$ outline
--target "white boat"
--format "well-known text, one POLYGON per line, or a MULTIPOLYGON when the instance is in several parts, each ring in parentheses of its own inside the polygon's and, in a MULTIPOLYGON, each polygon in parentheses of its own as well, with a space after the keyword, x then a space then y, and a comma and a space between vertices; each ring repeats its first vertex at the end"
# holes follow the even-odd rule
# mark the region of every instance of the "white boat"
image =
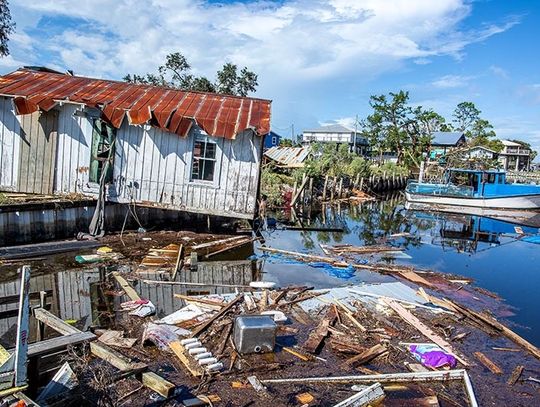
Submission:
POLYGON ((448 205, 466 207, 475 207, 487 209, 520 210, 540 210, 540 186, 524 184, 506 184, 506 172, 495 170, 488 171, 455 169, 450 169, 445 172, 445 183, 433 183, 411 182, 406 186, 405 195, 408 202, 438 205, 448 205))

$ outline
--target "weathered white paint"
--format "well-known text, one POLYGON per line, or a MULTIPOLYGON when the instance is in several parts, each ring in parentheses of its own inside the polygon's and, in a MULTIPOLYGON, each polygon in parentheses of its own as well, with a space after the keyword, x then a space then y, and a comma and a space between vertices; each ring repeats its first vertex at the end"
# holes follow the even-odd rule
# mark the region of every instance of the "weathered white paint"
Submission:
POLYGON ((17 178, 19 167, 20 131, 20 123, 14 111, 11 98, 0 97, 0 190, 15 190, 17 185, 17 178))
MULTIPOLYGON (((130 126, 125 119, 121 127, 117 131, 113 175, 113 184, 108 187, 108 199, 122 203, 134 201, 141 204, 198 213, 252 219, 255 213, 262 145, 262 138, 249 131, 239 134, 234 141, 221 138, 209 138, 217 143, 215 175, 213 182, 191 181, 192 153, 195 137, 208 137, 195 125, 186 138, 149 126, 130 126)), ((90 151, 92 139, 92 118, 99 113, 93 109, 84 109, 79 105, 66 103, 58 107, 58 139, 55 180, 55 193, 62 194, 78 193, 88 196, 97 196, 98 185, 89 181, 90 151)), ((0 103, 0 113, 2 149, 0 159, 0 186, 5 189, 15 189, 20 141, 20 127, 9 98, 1 98, 0 103)))

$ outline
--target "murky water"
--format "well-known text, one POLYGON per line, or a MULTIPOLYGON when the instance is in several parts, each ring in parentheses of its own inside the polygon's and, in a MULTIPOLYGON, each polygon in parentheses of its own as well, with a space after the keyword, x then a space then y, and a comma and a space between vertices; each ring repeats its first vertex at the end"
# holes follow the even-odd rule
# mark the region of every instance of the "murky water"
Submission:
MULTIPOLYGON (((328 207, 311 220, 301 214, 292 214, 307 227, 343 228, 343 232, 305 231, 280 230, 280 222, 275 230, 270 230, 264 234, 270 247, 324 255, 320 244, 347 244, 357 245, 386 243, 397 247, 403 252, 393 259, 363 258, 370 261, 382 260, 399 264, 409 264, 417 267, 466 276, 474 279, 476 285, 496 293, 515 309, 515 315, 507 318, 516 324, 512 329, 540 347, 540 320, 537 313, 540 303, 538 292, 540 285, 540 245, 524 241, 523 238, 540 232, 538 219, 511 219, 515 223, 471 215, 423 211, 406 209, 403 201, 398 196, 391 199, 358 204, 328 207), (410 235, 388 240, 390 235, 404 232, 410 235)), ((281 285, 302 283, 319 287, 335 286, 363 281, 385 281, 392 278, 370 272, 356 271, 354 275, 336 276, 331 271, 302 264, 289 264, 271 256, 264 265, 265 279, 275 281, 281 285)), ((277 214, 284 220, 290 220, 290 214, 277 214)))

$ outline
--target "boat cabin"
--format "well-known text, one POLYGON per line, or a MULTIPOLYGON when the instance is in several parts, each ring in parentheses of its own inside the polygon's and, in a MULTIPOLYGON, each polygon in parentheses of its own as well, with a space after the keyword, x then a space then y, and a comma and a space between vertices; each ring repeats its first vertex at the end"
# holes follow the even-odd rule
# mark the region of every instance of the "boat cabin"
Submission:
POLYGON ((461 187, 467 187, 472 193, 469 195, 478 196, 478 195, 483 196, 486 191, 486 185, 506 184, 506 174, 504 171, 494 170, 489 170, 485 171, 479 170, 455 169, 448 169, 445 173, 445 183, 461 187))

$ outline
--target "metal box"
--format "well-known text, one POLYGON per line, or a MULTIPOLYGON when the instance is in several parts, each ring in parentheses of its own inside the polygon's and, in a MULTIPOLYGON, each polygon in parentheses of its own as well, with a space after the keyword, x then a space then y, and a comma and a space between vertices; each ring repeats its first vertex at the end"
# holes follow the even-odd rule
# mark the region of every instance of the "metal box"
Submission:
POLYGON ((238 352, 243 354, 252 353, 272 352, 274 348, 277 327, 271 316, 263 315, 245 315, 236 318, 234 325, 234 343, 238 352))

